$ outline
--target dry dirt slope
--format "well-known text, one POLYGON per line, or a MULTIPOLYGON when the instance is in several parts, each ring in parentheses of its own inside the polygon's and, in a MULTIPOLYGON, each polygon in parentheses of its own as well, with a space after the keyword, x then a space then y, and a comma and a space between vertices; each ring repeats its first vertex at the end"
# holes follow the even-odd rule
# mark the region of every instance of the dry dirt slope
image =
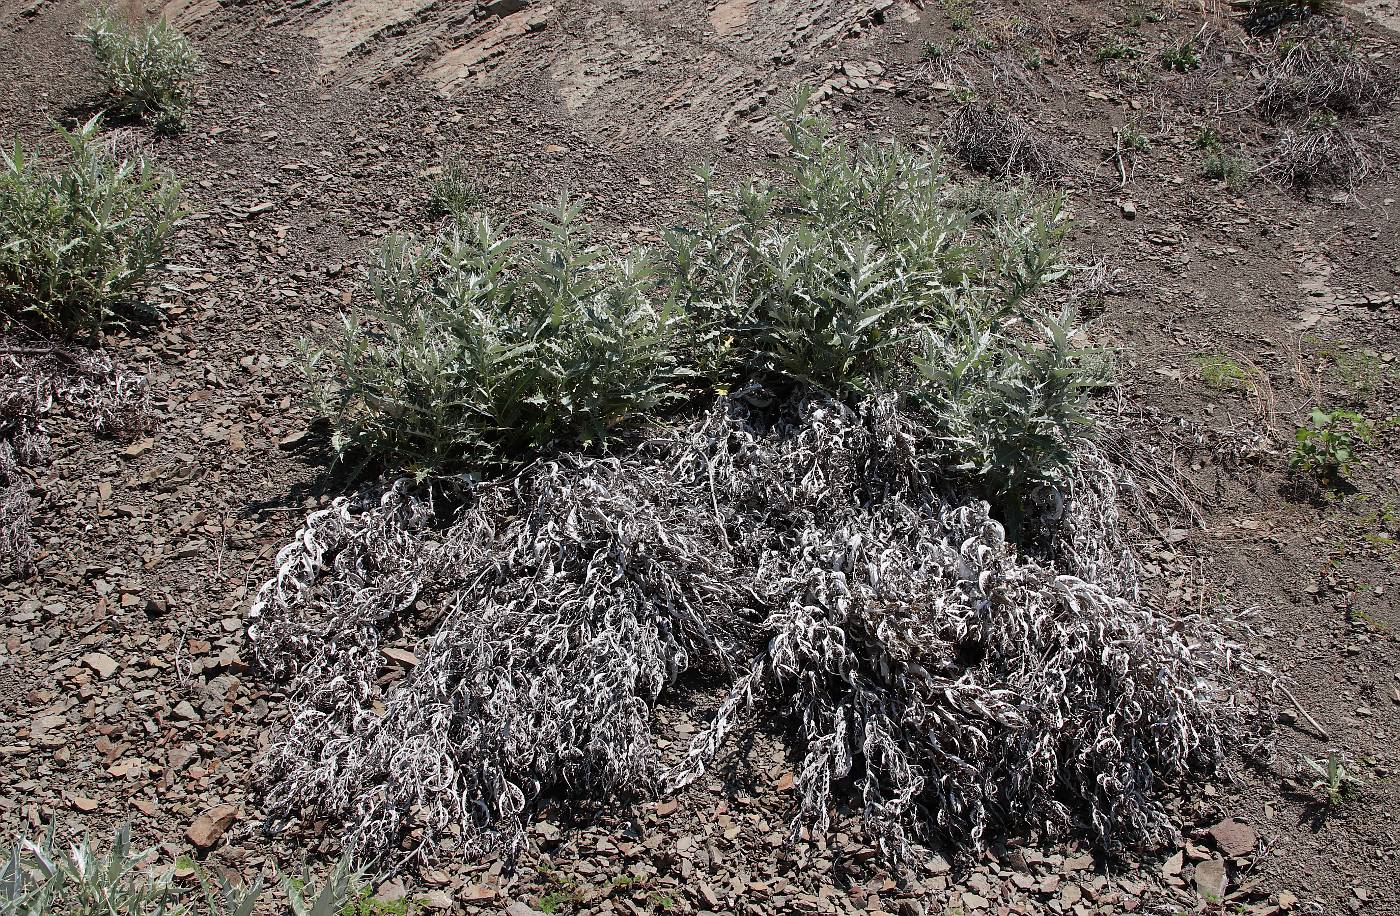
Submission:
MULTIPOLYGON (((572 185, 608 233, 644 238, 679 212, 685 166, 712 157, 731 175, 763 167, 770 107, 797 81, 828 87, 837 121, 857 135, 917 134, 952 111, 958 74, 928 65, 922 46, 955 40, 944 4, 903 2, 501 3, 219 3, 208 0, 165 8, 198 39, 211 64, 204 100, 186 136, 148 141, 185 182, 194 212, 155 296, 170 309, 165 327, 110 343, 127 363, 149 368, 159 424, 149 441, 111 444, 65 430, 51 472, 34 483, 42 502, 40 574, 4 584, 0 680, 3 826, 8 830, 56 817, 68 831, 131 817, 144 836, 183 850, 185 827, 212 805, 234 804, 239 817, 208 853, 213 862, 253 869, 306 847, 264 839, 251 785, 258 746, 282 710, 277 694, 240 657, 245 599, 307 507, 338 491, 318 459, 281 446, 307 424, 295 397, 294 345, 358 296, 357 266, 373 237, 392 228, 427 226, 418 174, 451 148, 470 152, 493 202, 509 214, 572 185)), ((1397 555, 1384 536, 1396 490, 1394 435, 1372 448, 1353 495, 1314 503, 1280 492, 1291 430, 1311 406, 1351 403, 1378 419, 1396 414, 1397 292, 1394 179, 1371 177, 1352 194, 1297 196, 1258 180, 1239 198, 1201 176, 1193 132, 1213 125, 1261 162, 1279 130, 1239 104, 1263 53, 1197 4, 1009 3, 976 7, 973 30, 988 45, 958 59, 967 80, 1071 146, 1075 245, 1123 271, 1092 334, 1119 348, 1130 397, 1185 419, 1264 438, 1275 449, 1240 467, 1220 468, 1206 449, 1179 459, 1200 485, 1205 518, 1141 545, 1164 605, 1219 602, 1259 608, 1260 638, 1328 739, 1285 721, 1273 762, 1241 771, 1241 785, 1189 786, 1182 814, 1202 829, 1234 816, 1256 831, 1254 849, 1191 831, 1191 845, 1108 871, 1075 849, 1013 850, 952 875, 936 860, 909 885, 882 873, 854 832, 799 850, 783 843, 786 761, 776 743, 762 739, 735 783, 578 827, 554 811, 538 830, 541 852, 510 879, 487 863, 448 862, 409 883, 455 905, 497 910, 512 899, 585 909, 711 911, 1104 912, 1195 907, 1194 868, 1227 852, 1232 903, 1271 913, 1292 894, 1326 912, 1397 913, 1397 685, 1397 555), (1182 40, 1206 25, 1220 29, 1222 52, 1199 74, 1117 69, 1094 58, 1110 42, 1182 40), (1335 812, 1321 807, 1290 778, 1301 755, 1318 757, 1330 747, 1347 752, 1370 781, 1360 798, 1335 812), (1114 128, 1133 121, 1150 138, 1126 187, 1101 156, 1114 128), (1198 361, 1216 354, 1259 372, 1252 386, 1210 387, 1198 361)), ((95 75, 76 44, 77 2, 0 4, 0 123, 5 133, 53 147, 48 125, 95 102, 95 75)), ((1373 149, 1395 144, 1394 114, 1354 125, 1373 149)), ((1395 35, 1357 20, 1368 50, 1393 61, 1395 35)))

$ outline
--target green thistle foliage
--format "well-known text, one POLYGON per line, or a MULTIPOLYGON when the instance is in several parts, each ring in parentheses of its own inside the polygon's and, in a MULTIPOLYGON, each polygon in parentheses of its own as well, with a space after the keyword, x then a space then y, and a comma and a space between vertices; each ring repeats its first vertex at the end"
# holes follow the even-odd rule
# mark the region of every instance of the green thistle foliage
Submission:
POLYGON ((198 77, 204 68, 200 57, 187 38, 164 18, 145 24, 127 22, 112 7, 104 7, 95 12, 77 39, 91 47, 103 76, 113 112, 121 116, 148 119, 159 129, 174 131, 183 128, 192 105, 198 77))
POLYGON ((322 407, 335 425, 335 447, 340 457, 419 471, 476 470, 499 467, 527 453, 558 445, 602 440, 614 426, 649 414, 675 396, 677 371, 672 350, 678 317, 674 304, 659 294, 652 266, 644 252, 621 258, 582 243, 576 230, 580 207, 563 197, 555 208, 542 211, 543 238, 521 240, 502 234, 484 217, 475 217, 428 241, 392 235, 384 244, 369 279, 377 307, 369 320, 347 318, 339 343, 311 358, 322 407))
POLYGON ((62 131, 70 149, 71 163, 66 171, 44 172, 17 141, 10 152, 0 151, 0 303, 0 314, 32 323, 95 336, 122 306, 140 306, 132 299, 150 270, 159 264, 180 216, 179 183, 140 156, 123 159, 96 142, 100 122, 95 118, 74 132, 62 131))
POLYGON ((950 331, 924 331, 924 354, 915 361, 919 374, 911 390, 924 412, 951 469, 979 482, 988 496, 1003 506, 1013 527, 1021 512, 1020 500, 1042 484, 1053 483, 1071 461, 1073 439, 1092 428, 1085 401, 1089 384, 1078 354, 1071 346, 1069 317, 1039 322, 1040 339, 1027 341, 1000 333, 973 315, 950 331))
POLYGON ((1044 319, 1034 304, 1037 291, 1067 273, 1060 249, 1064 228, 1059 199, 1043 200, 1024 187, 984 183, 960 190, 950 186, 937 156, 898 143, 841 143, 799 98, 785 122, 788 180, 774 185, 753 181, 718 191, 710 169, 697 174, 702 203, 692 224, 665 233, 661 258, 611 256, 578 238, 578 208, 566 200, 545 214, 543 239, 519 241, 501 235, 480 216, 429 242, 393 238, 385 246, 370 279, 378 311, 369 320, 348 320, 340 343, 316 358, 340 456, 360 455, 376 464, 430 471, 500 468, 550 447, 603 440, 621 426, 653 417, 675 402, 756 385, 780 396, 814 388, 851 403, 888 389, 904 392, 931 431, 926 446, 957 476, 1014 512, 1028 490, 1057 478, 1089 422, 1083 411, 1084 375, 1069 341, 1068 319, 1044 319))

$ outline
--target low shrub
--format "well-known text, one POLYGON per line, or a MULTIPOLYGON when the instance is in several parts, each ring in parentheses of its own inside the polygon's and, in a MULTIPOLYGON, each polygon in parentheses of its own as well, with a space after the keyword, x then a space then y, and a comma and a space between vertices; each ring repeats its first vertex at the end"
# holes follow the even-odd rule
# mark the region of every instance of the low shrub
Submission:
POLYGON ((180 216, 179 184, 140 155, 124 157, 98 143, 99 120, 94 118, 74 132, 62 131, 70 150, 68 167, 53 172, 41 168, 17 141, 9 152, 0 153, 0 315, 39 326, 93 337, 124 308, 142 310, 135 296, 149 272, 159 264, 180 216))
POLYGON ((96 11, 78 38, 91 47, 103 76, 112 112, 121 116, 148 119, 160 130, 177 130, 183 127, 193 102, 198 77, 203 68, 200 56, 186 37, 163 17, 152 23, 130 22, 110 5, 96 11))
POLYGON ((347 318, 336 342, 312 355, 311 367, 318 404, 334 425, 334 446, 340 460, 421 472, 499 469, 522 455, 562 444, 598 442, 614 427, 643 418, 678 395, 675 341, 679 318, 675 305, 658 291, 651 261, 641 252, 623 258, 584 243, 579 236, 579 206, 563 198, 555 208, 542 212, 545 236, 524 240, 503 234, 485 217, 476 217, 429 240, 390 235, 381 248, 369 279, 376 307, 368 317, 347 318))
POLYGON ((896 144, 848 146, 832 139, 825 124, 803 113, 800 103, 787 121, 789 181, 716 191, 711 174, 700 173, 701 208, 694 225, 666 232, 661 258, 639 250, 624 259, 583 241, 576 206, 565 200, 544 214, 545 236, 521 240, 499 233, 484 216, 450 228, 433 241, 390 237, 369 277, 375 308, 368 317, 348 319, 336 343, 311 358, 322 411, 331 418, 340 459, 424 472, 495 469, 554 446, 595 442, 693 396, 757 384, 780 396, 802 386, 850 401, 886 389, 923 385, 915 363, 927 335, 976 341, 983 393, 1021 391, 996 373, 1025 374, 1035 361, 1009 320, 1035 318, 1030 299, 1041 286, 1066 275, 1059 249, 1063 228, 1058 200, 1042 201, 1027 191, 982 185, 976 198, 952 192, 935 157, 896 144))
POLYGON ((790 149, 784 180, 721 190, 704 170, 697 218, 666 235, 661 256, 620 259, 577 238, 577 208, 564 202, 547 214, 544 237, 513 241, 478 217, 427 243, 390 239, 371 274, 377 315, 348 325, 343 340, 320 357, 338 444, 430 472, 514 465, 506 476, 384 480, 309 516, 254 600, 248 638, 261 668, 286 683, 294 708, 270 743, 259 789, 273 821, 340 824, 347 849, 421 862, 450 845, 454 854, 519 853, 535 807, 550 796, 597 804, 681 789, 711 770, 736 731, 757 719, 786 722, 797 765, 793 834, 825 832, 836 796, 853 795, 869 835, 890 860, 911 862, 914 842, 946 841, 979 850, 1001 837, 1085 834, 1110 851, 1165 840, 1175 832, 1159 790, 1216 765, 1248 729, 1254 707, 1233 685, 1248 648, 1212 621, 1171 619, 1139 603, 1139 570, 1117 516, 1120 470, 1096 451, 1084 400, 1088 380, 1066 318, 1044 315, 1036 293, 1064 275, 1060 208, 1019 186, 950 187, 936 157, 896 144, 845 144, 798 106, 785 123, 790 149), (696 714, 701 728, 664 761, 655 708, 690 671, 718 690, 718 706, 696 714), (382 677, 383 645, 414 640, 418 663, 395 679, 382 677), (539 461, 540 448, 613 434, 604 448, 560 450, 539 461), (656 416, 645 436, 618 437, 618 426, 656 416))

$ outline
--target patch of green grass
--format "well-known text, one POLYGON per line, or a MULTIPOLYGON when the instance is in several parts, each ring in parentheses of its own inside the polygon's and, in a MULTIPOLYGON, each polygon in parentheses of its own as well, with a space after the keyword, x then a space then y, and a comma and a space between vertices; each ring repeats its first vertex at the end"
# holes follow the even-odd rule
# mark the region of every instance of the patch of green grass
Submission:
POLYGON ((1195 361, 1202 379, 1207 386, 1216 390, 1250 389, 1255 385, 1254 374, 1229 357, 1219 354, 1206 354, 1195 357, 1195 361))
POLYGON ((42 168, 17 140, 10 152, 0 151, 0 315, 47 328, 94 337, 122 310, 151 313, 136 297, 148 274, 162 262, 165 250, 181 215, 179 183, 142 156, 123 157, 103 147, 99 139, 100 122, 96 117, 74 132, 62 131, 68 146, 68 163, 54 170, 42 168))
POLYGON ((152 23, 130 22, 112 6, 104 6, 97 10, 79 35, 79 40, 91 47, 103 76, 113 111, 121 115, 149 119, 160 130, 177 130, 183 128, 193 103, 198 77, 204 68, 200 56, 186 37, 163 17, 152 23))

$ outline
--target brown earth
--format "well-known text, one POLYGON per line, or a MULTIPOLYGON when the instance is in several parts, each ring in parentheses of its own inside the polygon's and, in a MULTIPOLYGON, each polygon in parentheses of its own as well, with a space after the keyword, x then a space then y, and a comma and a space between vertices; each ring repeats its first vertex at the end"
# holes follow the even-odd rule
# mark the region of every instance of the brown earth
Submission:
MULTIPOLYGON (((902 0, 593 0, 342 0, 173 0, 164 10, 196 39, 211 66, 188 133, 142 141, 183 180, 192 213, 152 294, 169 316, 160 327, 105 342, 124 364, 149 373, 156 424, 149 440, 115 442, 60 428, 52 466, 35 479, 38 574, 0 584, 0 830, 32 832, 52 818, 69 834, 127 820, 171 857, 197 842, 209 862, 246 871, 335 854, 333 840, 267 836, 253 795, 259 749, 283 712, 277 689, 248 667, 242 636, 248 598, 306 512, 342 490, 317 451, 297 444, 310 419, 298 400, 297 348, 360 299, 359 266, 371 241, 391 229, 428 227, 422 173, 454 149, 466 153, 495 209, 510 215, 572 188, 605 235, 644 242, 684 210, 688 167, 708 158, 730 176, 762 170, 773 147, 772 113, 795 83, 814 85, 842 130, 856 136, 915 136, 938 127, 964 78, 1070 147, 1074 249, 1118 271, 1117 286, 1087 336, 1118 351, 1126 402, 1264 446, 1234 464, 1208 449, 1176 452, 1203 512, 1196 525, 1177 520, 1139 546, 1161 606, 1252 608, 1262 649, 1306 714, 1280 693, 1281 726, 1272 758, 1180 792, 1188 843, 1126 863, 1105 863, 1077 848, 1004 848, 975 863, 932 857, 912 878, 886 874, 854 827, 810 844, 784 840, 791 779, 782 745, 764 733, 733 761, 727 778, 628 812, 541 812, 537 848, 513 875, 496 863, 447 860, 402 882, 433 906, 497 913, 511 902, 564 911, 1009 913, 1234 912, 1400 913, 1400 688, 1397 439, 1384 428, 1353 472, 1354 492, 1299 495, 1286 485, 1293 431, 1313 406, 1351 406, 1380 421, 1400 413, 1400 240, 1395 172, 1306 197, 1257 179, 1240 196, 1203 177, 1193 135, 1208 125, 1261 161, 1281 127, 1260 119, 1248 101, 1265 53, 1208 1, 1152 4, 998 0, 973 6, 977 44, 943 67, 925 58, 924 44, 952 40, 948 4, 902 0), (1367 783, 1340 807, 1321 804, 1299 761, 1341 751, 1367 783), (1155 49, 1201 31, 1211 39, 1202 70, 1178 75, 1156 65, 1155 49), (1123 173, 1104 159, 1116 127, 1133 122, 1150 142, 1123 173), (1207 385, 1199 360, 1225 357, 1254 378, 1249 384, 1207 385), (1096 62, 1096 50, 1129 39, 1149 49, 1140 62, 1096 62), (1203 903, 1195 888, 1225 869, 1226 902, 1203 903)), ((93 67, 73 38, 83 11, 71 0, 3 0, 0 16, 0 132, 55 152, 51 120, 68 121, 99 104, 93 67)), ((1367 0, 1353 20, 1366 50, 1395 66, 1396 4, 1367 0)), ((1392 112, 1351 124, 1380 156, 1400 137, 1392 112)), ((1147 446, 1180 447, 1179 423, 1166 422, 1147 446)), ((682 709, 665 710, 678 736, 688 727, 682 709)))

